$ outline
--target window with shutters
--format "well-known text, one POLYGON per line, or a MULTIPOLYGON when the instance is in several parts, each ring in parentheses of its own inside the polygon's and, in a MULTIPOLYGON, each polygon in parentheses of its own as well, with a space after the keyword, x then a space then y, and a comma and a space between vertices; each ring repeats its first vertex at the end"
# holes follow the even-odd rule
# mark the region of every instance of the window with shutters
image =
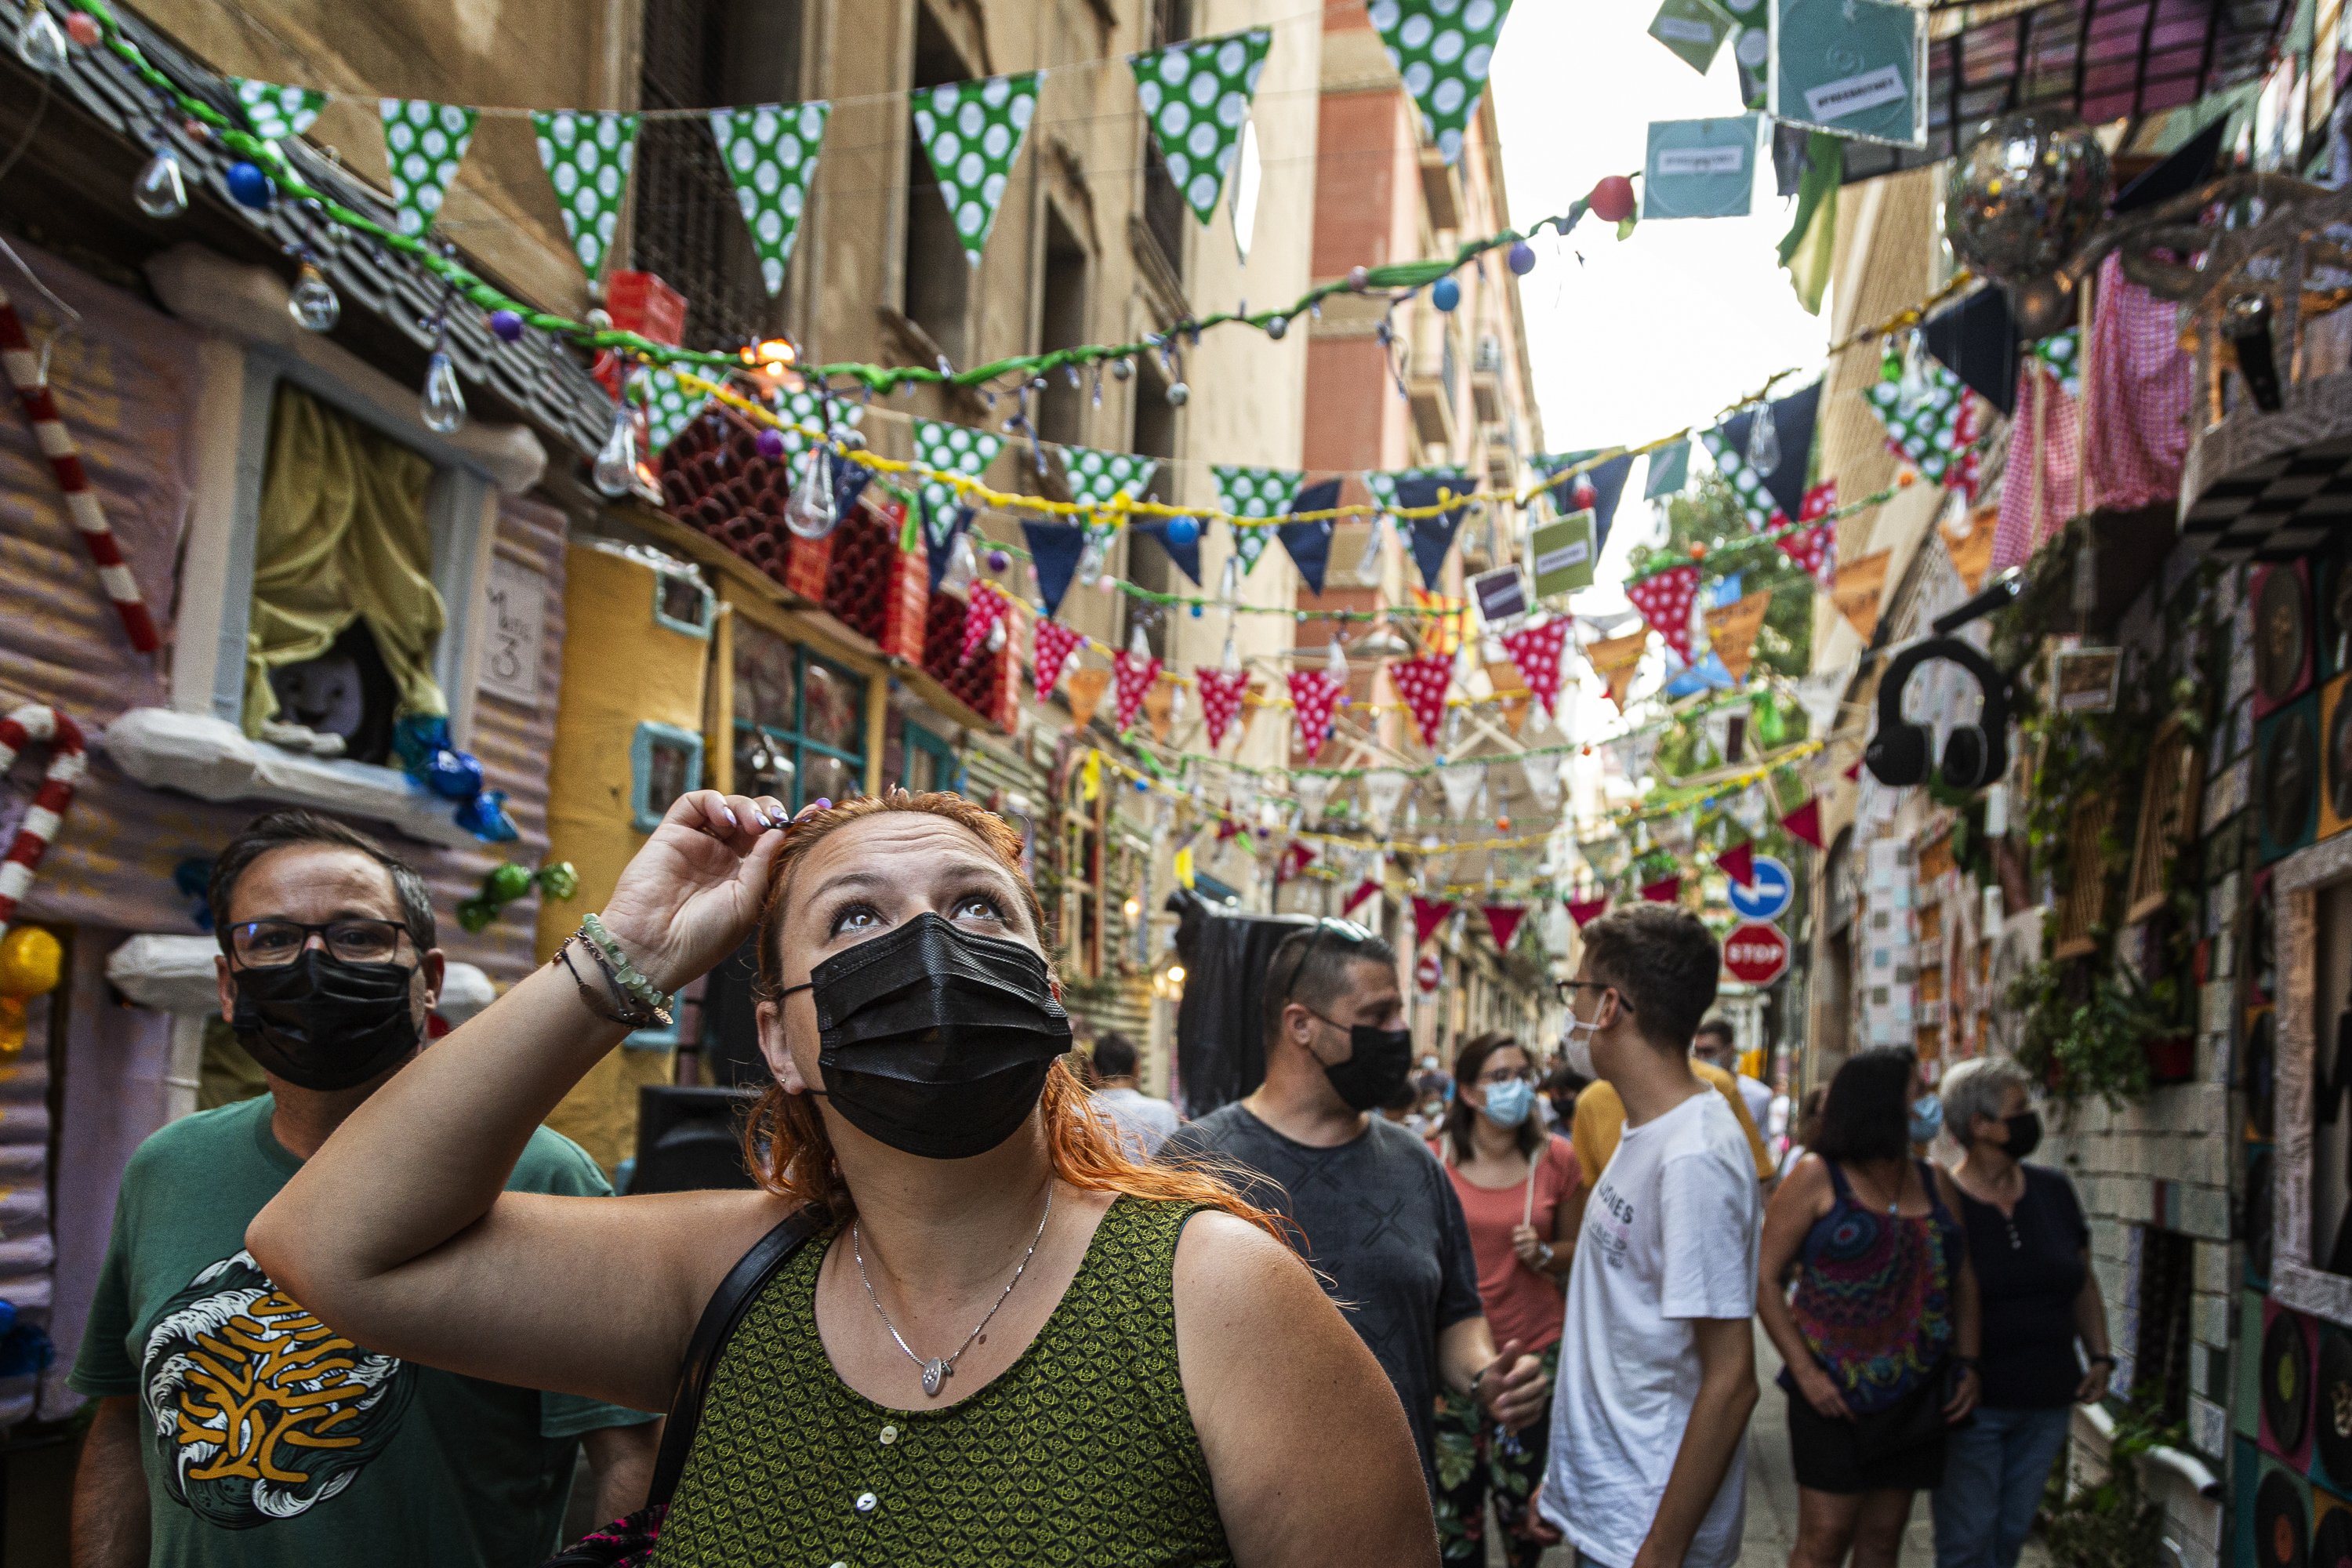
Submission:
POLYGON ((2099 796, 2079 802, 2074 810, 2067 838, 2066 885, 2056 909, 2057 930, 2052 952, 2054 958, 2063 961, 2091 954, 2098 949, 2096 932, 2106 914, 2106 877, 2101 841, 2113 820, 2116 807, 2113 798, 2099 796))
POLYGON ((2146 920, 2162 909, 2168 897, 2168 869, 2195 832, 2201 780, 2201 754, 2179 718, 2167 721, 2151 743, 2125 911, 2126 925, 2146 920))

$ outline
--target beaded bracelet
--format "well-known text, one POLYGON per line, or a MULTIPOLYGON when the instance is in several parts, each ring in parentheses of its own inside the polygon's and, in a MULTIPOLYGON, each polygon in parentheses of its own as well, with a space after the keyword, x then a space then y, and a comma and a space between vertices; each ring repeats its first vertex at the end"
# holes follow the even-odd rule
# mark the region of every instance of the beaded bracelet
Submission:
POLYGON ((625 990, 597 947, 576 931, 560 945, 557 957, 572 975, 585 1007, 601 1018, 635 1029, 670 1026, 672 1016, 665 1005, 647 1007, 638 1003, 625 990), (591 985, 580 973, 570 954, 574 944, 585 949, 606 984, 604 990, 591 985))
POLYGON ((659 1011, 664 1008, 668 999, 667 994, 638 969, 602 923, 598 914, 592 911, 584 916, 579 931, 615 984, 645 1009, 659 1011))

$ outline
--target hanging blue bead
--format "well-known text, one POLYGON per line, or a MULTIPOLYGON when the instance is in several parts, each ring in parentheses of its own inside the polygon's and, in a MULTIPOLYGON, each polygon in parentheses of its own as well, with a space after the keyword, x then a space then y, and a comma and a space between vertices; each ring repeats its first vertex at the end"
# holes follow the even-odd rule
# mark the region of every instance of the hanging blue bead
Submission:
POLYGON ((273 195, 273 185, 268 176, 254 163, 241 160, 231 164, 225 177, 229 195, 239 204, 255 210, 266 210, 270 205, 273 195))
POLYGON ((1507 251, 1507 263, 1511 272, 1517 276, 1524 276, 1531 272, 1537 264, 1537 256, 1531 245, 1523 239, 1513 243, 1507 251))
POLYGON ((524 323, 520 315, 515 310, 501 309, 490 312, 489 322, 491 331, 500 341, 510 343, 520 341, 524 330, 524 323))
POLYGON ((1460 285, 1453 279, 1449 277, 1438 279, 1431 288, 1431 301, 1441 312, 1451 312, 1459 306, 1461 296, 1460 285))

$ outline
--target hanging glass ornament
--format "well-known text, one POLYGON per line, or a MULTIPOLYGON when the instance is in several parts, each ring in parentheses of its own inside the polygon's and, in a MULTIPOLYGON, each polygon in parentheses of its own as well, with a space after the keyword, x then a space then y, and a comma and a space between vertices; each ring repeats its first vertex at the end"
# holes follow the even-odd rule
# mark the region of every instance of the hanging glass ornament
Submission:
POLYGON ((1236 602, 1242 575, 1240 558, 1235 554, 1227 556, 1222 567, 1219 595, 1220 601, 1229 606, 1236 602))
POLYGON ((165 220, 180 217, 187 211, 188 202, 183 173, 175 156, 168 147, 159 146, 134 181, 132 193, 134 204, 142 214, 153 219, 165 220))
POLYGON ((1125 382, 1132 378, 1135 373, 1135 365, 1131 357, 1121 357, 1111 362, 1110 372, 1114 379, 1120 382, 1125 382))
POLYGON ((1384 572, 1386 537, 1391 522, 1385 513, 1376 515, 1357 570, 1358 582, 1363 586, 1376 586, 1381 582, 1384 572))
POLYGON ((1175 407, 1183 407, 1189 400, 1190 393, 1189 385, 1180 380, 1170 384, 1166 391, 1165 397, 1168 404, 1175 407))
POLYGON ((1335 634, 1329 643, 1327 668, 1329 675, 1343 686, 1349 678, 1350 671, 1342 639, 1335 634))
MULTIPOLYGON (((816 444, 803 454, 797 465, 785 512, 785 526, 795 537, 813 540, 827 536, 838 523, 839 514, 835 494, 834 459, 828 447, 816 444)), ((968 535, 959 534, 958 559, 971 556, 971 551, 968 535)))
POLYGON ((1776 473, 1781 462, 1781 449, 1772 405, 1769 402, 1759 403, 1750 426, 1745 456, 1749 468, 1760 477, 1776 473))
POLYGON ((1075 571, 1076 580, 1081 583, 1094 583, 1104 574, 1106 561, 1106 552, 1102 540, 1091 535, 1083 542, 1080 554, 1075 571))
POLYGON ((340 299, 315 262, 306 259, 301 263, 296 283, 289 297, 289 313, 297 324, 310 331, 326 332, 334 327, 340 316, 340 299))
POLYGON ((607 439, 600 450, 592 469, 592 479, 596 489, 605 496, 617 498, 628 492, 635 481, 636 463, 633 417, 626 401, 616 399, 607 439))
POLYGON ((52 75, 63 68, 68 59, 68 43, 64 33, 41 0, 34 0, 19 29, 16 48, 17 57, 26 67, 39 75, 52 75))
POLYGON ((1221 668, 1227 672, 1238 671, 1243 668, 1234 636, 1230 630, 1224 642, 1221 661, 1221 668))
POLYGON ((467 417, 467 405, 453 362, 445 350, 436 349, 429 357, 420 404, 420 416, 428 428, 441 435, 452 434, 463 426, 467 417))
POLYGON ((1131 629, 1129 644, 1129 651, 1131 658, 1138 660, 1147 660, 1151 657, 1150 644, 1141 622, 1138 620, 1131 629))
POLYGON ((1001 653, 1006 645, 1008 635, 1003 622, 1000 617, 991 627, 985 640, 986 651, 991 654, 1001 653))

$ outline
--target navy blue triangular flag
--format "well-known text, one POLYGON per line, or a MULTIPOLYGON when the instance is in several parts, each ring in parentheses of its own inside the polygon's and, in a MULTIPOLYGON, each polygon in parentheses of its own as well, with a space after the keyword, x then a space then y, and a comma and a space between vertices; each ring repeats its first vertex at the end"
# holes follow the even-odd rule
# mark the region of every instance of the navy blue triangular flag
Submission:
MULTIPOLYGON (((1467 508, 1466 502, 1438 514, 1406 521, 1409 543, 1425 587, 1433 592, 1440 586, 1444 566, 1467 508)), ((1473 491, 1467 474, 1454 472, 1398 477, 1392 485, 1396 504, 1400 510, 1414 510, 1439 504, 1442 490, 1465 497, 1473 491)))
MULTIPOLYGON (((1770 404, 1781 460, 1773 472, 1758 476, 1783 515, 1794 520, 1801 514, 1822 384, 1817 383, 1770 404)), ((1735 452, 1745 454, 1753 418, 1752 406, 1729 416, 1717 426, 1728 447, 1735 452)))
POLYGON ((2006 289, 1997 286, 1982 289, 1925 320, 1921 337, 1928 353, 2005 416, 2013 412, 2020 360, 2019 339, 2006 289))
MULTIPOLYGON (((1279 523, 1276 531, 1309 593, 1318 595, 1323 591, 1334 527, 1334 521, 1327 518, 1313 521, 1279 523)), ((1326 511, 1338 507, 1342 480, 1335 478, 1301 488, 1287 509, 1290 513, 1326 511)))
POLYGON ((833 462, 835 499, 837 517, 848 518, 873 479, 874 470, 863 464, 837 456, 833 462))
POLYGON ((923 536, 928 556, 929 587, 934 594, 939 590, 951 559, 956 537, 969 526, 973 514, 971 508, 958 507, 954 510, 944 538, 935 537, 935 529, 927 521, 919 531, 923 536))
POLYGON ((1196 587, 1202 584, 1198 525, 1195 521, 1190 542, 1181 543, 1172 542, 1168 534, 1174 519, 1152 519, 1131 521, 1130 530, 1153 538, 1167 553, 1171 562, 1189 577, 1196 587))
POLYGON ((1085 530, 1080 526, 1024 520, 1022 525, 1037 577, 1039 590, 1048 617, 1055 614, 1073 579, 1076 567, 1084 548, 1085 530))
MULTIPOLYGON (((1575 503, 1574 495, 1580 481, 1591 487, 1595 498, 1592 503, 1595 528, 1594 551, 1596 556, 1606 544, 1614 514, 1629 479, 1633 455, 1622 453, 1551 488, 1552 501, 1561 517, 1583 509, 1575 503)), ((1593 455, 1591 451, 1560 455, 1553 470, 1584 462, 1593 455)))

